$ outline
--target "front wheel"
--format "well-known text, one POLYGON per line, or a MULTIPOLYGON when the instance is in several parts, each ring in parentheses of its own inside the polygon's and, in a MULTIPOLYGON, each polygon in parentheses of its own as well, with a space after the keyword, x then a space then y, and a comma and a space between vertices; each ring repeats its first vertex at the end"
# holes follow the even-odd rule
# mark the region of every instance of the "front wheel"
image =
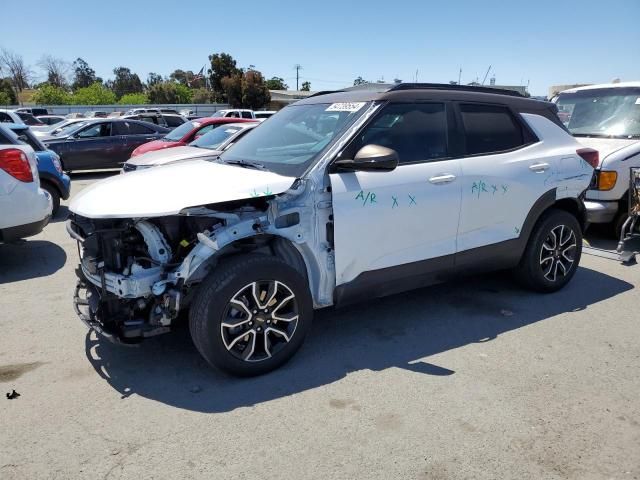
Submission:
POLYGON ((52 216, 55 216, 59 209, 60 205, 60 196, 56 188, 51 185, 51 184, 43 182, 41 185, 42 189, 48 192, 51 197, 52 201, 52 216))
POLYGON ((265 255, 243 255, 222 261, 200 286, 190 312, 190 329, 192 338, 197 349, 210 364, 232 374, 240 376, 251 376, 263 374, 282 365, 300 348, 311 324, 313 313, 312 302, 306 280, 299 272, 278 258, 265 255))
POLYGON ((532 233, 520 263, 516 270, 516 275, 525 286, 534 290, 544 292, 555 292, 564 287, 571 279, 577 270, 581 256, 583 239, 581 227, 577 219, 567 211, 553 209, 546 212, 538 221, 532 233))

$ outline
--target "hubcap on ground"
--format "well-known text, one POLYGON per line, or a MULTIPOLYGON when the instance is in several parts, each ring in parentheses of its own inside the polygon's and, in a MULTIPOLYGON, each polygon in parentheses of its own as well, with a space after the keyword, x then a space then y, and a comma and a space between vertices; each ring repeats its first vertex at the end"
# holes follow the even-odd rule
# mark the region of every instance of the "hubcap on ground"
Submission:
POLYGON ((295 332, 299 317, 297 300, 290 288, 282 282, 274 280, 252 282, 244 286, 230 300, 223 314, 223 320, 221 324, 221 336, 226 349, 237 358, 250 362, 255 362, 265 360, 278 353, 291 339, 295 332))
POLYGON ((568 275, 575 261, 577 242, 576 236, 574 232, 570 227, 564 225, 560 225, 553 228, 543 243, 540 254, 540 265, 543 271, 544 277, 551 282, 556 282, 558 278, 568 275))

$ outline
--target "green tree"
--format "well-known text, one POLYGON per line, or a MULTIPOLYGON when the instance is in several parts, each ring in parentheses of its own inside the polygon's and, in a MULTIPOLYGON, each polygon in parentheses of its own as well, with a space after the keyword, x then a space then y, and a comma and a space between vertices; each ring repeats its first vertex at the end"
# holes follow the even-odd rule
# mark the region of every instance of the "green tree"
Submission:
POLYGON ((263 76, 260 71, 250 70, 243 75, 242 82, 242 106, 253 109, 257 109, 263 107, 269 103, 271 99, 270 93, 263 76))
POLYGON ((270 80, 266 80, 266 85, 269 90, 286 90, 290 87, 285 83, 283 78, 273 76, 270 80))
POLYGON ((71 101, 71 95, 63 88, 49 84, 42 84, 37 90, 32 97, 32 101, 41 105, 68 105, 71 101))
POLYGON ((119 104, 128 105, 140 105, 149 103, 149 100, 146 94, 142 93, 129 93, 131 94, 126 94, 121 97, 118 102, 119 104))
POLYGON ((148 90, 147 94, 150 102, 156 104, 165 104, 190 103, 192 98, 193 93, 187 86, 170 81, 167 81, 156 84, 148 90))
POLYGON ((72 64, 73 74, 72 90, 76 90, 82 88, 88 87, 96 82, 102 83, 102 79, 96 77, 95 71, 91 68, 86 61, 81 58, 77 58, 72 64))
POLYGON ((148 89, 149 88, 163 81, 163 79, 162 75, 152 72, 148 74, 146 85, 148 89))
POLYGON ((4 105, 14 105, 18 104, 16 95, 14 90, 12 86, 12 82, 10 78, 0 78, 0 93, 6 101, 0 102, 4 105))
POLYGON ((361 76, 359 76, 354 80, 353 85, 356 86, 369 83, 366 79, 365 81, 361 76))
POLYGON ((115 77, 108 85, 116 96, 117 99, 121 98, 123 95, 131 93, 142 93, 143 89, 142 83, 138 75, 131 72, 129 68, 120 66, 114 69, 113 72, 115 77))
POLYGON ((192 102, 197 104, 210 103, 211 101, 211 92, 205 88, 199 88, 193 90, 192 102))
POLYGON ((0 91, 0 106, 6 106, 13 105, 14 103, 6 92, 2 91, 0 91))
MULTIPOLYGON (((236 62, 231 55, 224 53, 219 54, 213 54, 209 56, 209 59, 211 66, 208 71, 210 83, 210 86, 213 92, 214 100, 217 102, 226 102, 231 103, 226 93, 226 89, 223 85, 223 78, 230 78, 232 83, 238 81, 232 79, 236 76, 239 75, 243 72, 236 67, 236 62)), ((229 81, 226 82, 230 85, 229 81)))
POLYGON ((108 105, 116 103, 116 98, 115 94, 101 83, 96 82, 87 87, 80 88, 73 94, 71 103, 79 105, 108 105))
POLYGON ((306 82, 303 82, 301 87, 301 91, 310 91, 311 89, 311 83, 308 81, 304 81, 306 82))
POLYGON ((188 87, 182 84, 176 84, 176 101, 170 103, 191 103, 193 95, 192 90, 188 87))
POLYGON ((221 81, 221 87, 223 90, 221 96, 218 96, 214 93, 218 102, 220 98, 223 98, 225 102, 230 104, 233 108, 238 108, 242 107, 242 83, 243 77, 241 73, 236 73, 231 76, 224 77, 221 81))

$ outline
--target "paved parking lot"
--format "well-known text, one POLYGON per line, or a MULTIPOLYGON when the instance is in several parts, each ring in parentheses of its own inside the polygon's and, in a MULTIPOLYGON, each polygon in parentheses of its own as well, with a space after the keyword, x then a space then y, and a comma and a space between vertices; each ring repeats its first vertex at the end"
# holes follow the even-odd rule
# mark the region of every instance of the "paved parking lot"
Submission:
MULTIPOLYGON (((60 218, 38 236, 21 245, 0 246, 0 384, 5 392, 14 389, 22 396, 13 400, 1 399, 0 479, 80 478, 321 478, 414 479, 503 478, 640 479, 640 349, 639 306, 640 266, 623 266, 611 260, 585 255, 574 281, 562 292, 542 297, 516 288, 507 274, 497 274, 412 292, 345 309, 320 311, 305 346, 288 365, 269 375, 252 379, 233 379, 207 367, 192 346, 186 327, 171 335, 150 339, 137 349, 112 346, 91 335, 72 312, 71 299, 77 255, 75 244, 67 235, 60 218)), ((104 174, 74 175, 74 193, 104 174)))

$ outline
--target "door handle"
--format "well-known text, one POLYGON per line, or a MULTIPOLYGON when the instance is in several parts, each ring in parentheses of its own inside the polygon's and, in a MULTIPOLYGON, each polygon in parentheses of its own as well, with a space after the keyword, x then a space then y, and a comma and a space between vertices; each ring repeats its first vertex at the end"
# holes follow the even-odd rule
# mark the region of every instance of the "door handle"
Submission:
POLYGON ((456 178, 456 176, 452 174, 442 174, 440 175, 434 176, 430 178, 429 177, 429 182, 433 184, 445 184, 453 182, 456 178))
POLYGON ((539 164, 534 164, 530 166, 529 167, 530 170, 534 172, 539 173, 543 172, 550 168, 550 165, 547 163, 537 163, 539 164))

